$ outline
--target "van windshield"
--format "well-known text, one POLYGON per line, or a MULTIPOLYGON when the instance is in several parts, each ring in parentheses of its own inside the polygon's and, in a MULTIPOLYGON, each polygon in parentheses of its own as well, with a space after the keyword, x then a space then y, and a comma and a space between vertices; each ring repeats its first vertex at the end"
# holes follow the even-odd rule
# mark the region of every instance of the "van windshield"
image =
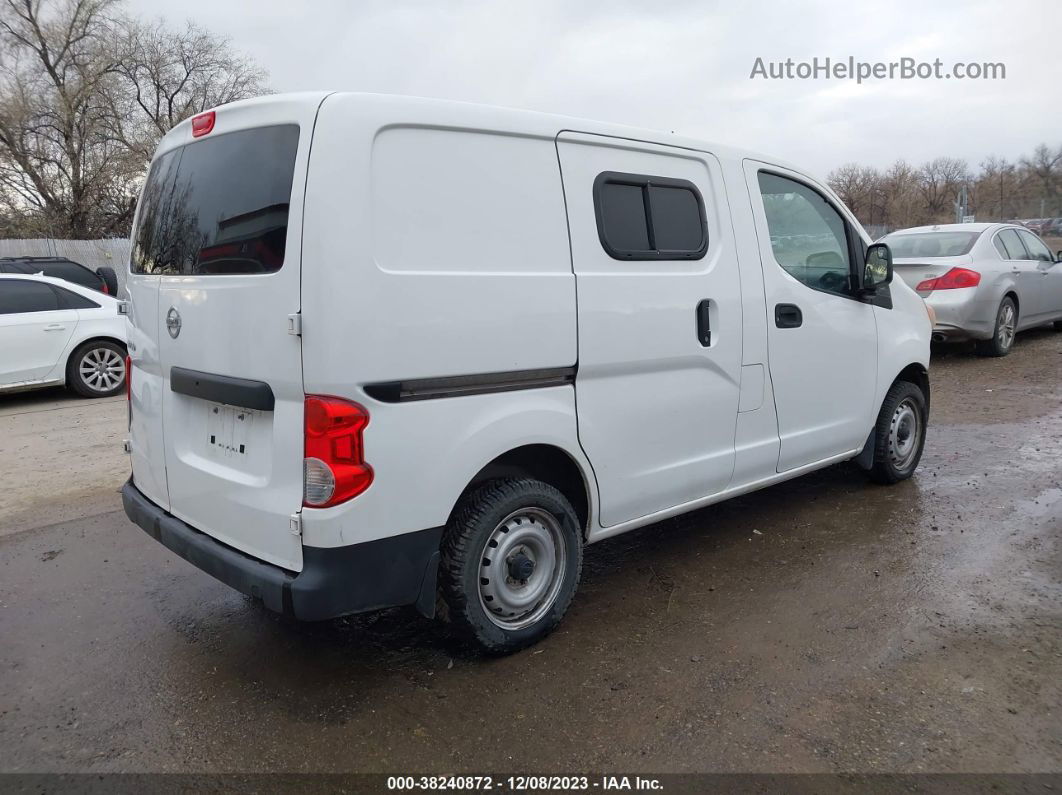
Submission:
POLYGON ((139 221, 133 236, 132 272, 158 274, 239 274, 276 272, 284 262, 289 207, 299 133, 297 125, 281 125, 234 132, 194 142, 164 154, 153 163, 141 199, 139 221))
POLYGON ((934 232, 903 234, 889 234, 879 241, 889 245, 894 258, 908 258, 915 257, 926 258, 959 256, 968 254, 981 233, 961 231, 945 232, 934 232))

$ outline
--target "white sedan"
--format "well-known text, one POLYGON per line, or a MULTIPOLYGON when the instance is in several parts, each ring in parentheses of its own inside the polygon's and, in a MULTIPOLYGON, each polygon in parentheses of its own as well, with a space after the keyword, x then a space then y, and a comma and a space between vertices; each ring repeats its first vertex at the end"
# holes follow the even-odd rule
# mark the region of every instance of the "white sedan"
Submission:
POLYGON ((126 377, 126 318, 118 312, 119 302, 115 298, 64 280, 38 275, 0 274, 0 393, 18 391, 65 384, 84 397, 104 397, 117 394, 123 390, 126 377))

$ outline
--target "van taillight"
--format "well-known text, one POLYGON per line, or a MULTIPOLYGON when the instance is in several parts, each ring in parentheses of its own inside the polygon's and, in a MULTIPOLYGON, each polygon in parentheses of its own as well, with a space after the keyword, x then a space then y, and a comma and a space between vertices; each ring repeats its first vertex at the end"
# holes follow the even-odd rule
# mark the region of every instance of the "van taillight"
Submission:
POLYGON ((125 358, 125 365, 126 393, 127 401, 131 401, 131 358, 128 354, 125 358))
POLYGON ((356 403, 335 397, 307 395, 305 399, 304 414, 304 506, 318 508, 330 507, 350 499, 365 491, 373 481, 373 470, 364 460, 363 438, 362 433, 370 419, 366 409, 356 403))
POLYGON ((915 287, 916 291, 925 291, 973 287, 978 285, 981 277, 979 272, 964 268, 954 267, 939 277, 928 279, 921 282, 915 287))

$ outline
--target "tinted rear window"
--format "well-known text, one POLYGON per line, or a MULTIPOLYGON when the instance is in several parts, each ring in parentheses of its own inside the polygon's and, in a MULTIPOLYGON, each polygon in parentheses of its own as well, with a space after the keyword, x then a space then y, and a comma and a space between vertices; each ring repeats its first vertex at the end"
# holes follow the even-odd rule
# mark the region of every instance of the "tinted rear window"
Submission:
POLYGON ((11 314, 53 311, 61 307, 56 293, 46 283, 10 279, 0 280, 0 314, 11 314))
POLYGON ((882 238, 881 242, 888 244, 894 258, 926 258, 959 256, 969 253, 981 233, 960 231, 948 232, 935 232, 904 234, 893 234, 882 238))
POLYGON ((99 290, 103 284, 101 278, 84 266, 73 262, 45 263, 41 268, 46 276, 63 279, 89 288, 99 290))
POLYGON ((224 274, 269 273, 279 270, 284 261, 289 207, 299 133, 297 125, 281 125, 230 133, 191 143, 159 157, 152 166, 141 200, 140 218, 134 235, 133 272, 163 274, 224 274))
POLYGON ((99 308, 100 305, 77 293, 52 285, 52 288, 56 293, 60 303, 63 308, 76 309, 86 309, 99 308))

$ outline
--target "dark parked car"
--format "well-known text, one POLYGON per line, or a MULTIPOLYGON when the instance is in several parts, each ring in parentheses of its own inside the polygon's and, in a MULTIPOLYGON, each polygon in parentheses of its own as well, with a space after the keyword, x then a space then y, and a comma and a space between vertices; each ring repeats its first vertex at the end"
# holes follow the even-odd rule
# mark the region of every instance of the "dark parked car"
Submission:
POLYGON ((0 261, 0 273, 33 274, 42 273, 46 276, 62 279, 113 296, 117 296, 118 288, 116 273, 113 268, 106 266, 99 267, 94 271, 86 266, 63 257, 2 257, 0 261))
POLYGON ((1041 227, 1040 232, 1041 236, 1062 236, 1062 218, 1057 217, 1055 218, 1047 219, 1041 227))

